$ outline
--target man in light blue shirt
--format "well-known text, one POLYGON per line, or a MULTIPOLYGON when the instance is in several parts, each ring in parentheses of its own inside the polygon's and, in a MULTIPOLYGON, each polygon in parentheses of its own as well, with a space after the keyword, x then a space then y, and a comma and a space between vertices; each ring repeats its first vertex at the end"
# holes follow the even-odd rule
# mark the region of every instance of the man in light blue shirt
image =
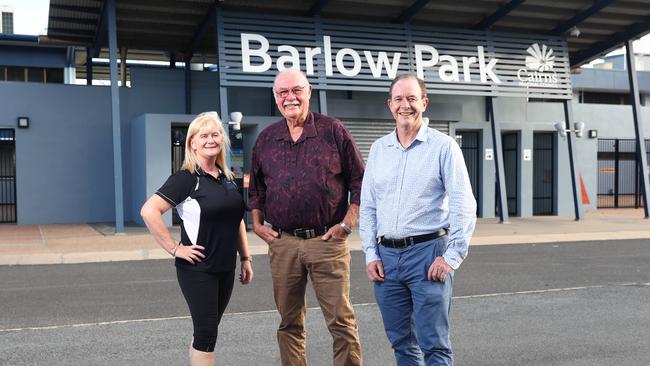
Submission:
POLYGON ((387 104, 396 122, 395 131, 375 141, 371 148, 362 185, 360 219, 360 231, 363 249, 366 254, 367 273, 370 280, 374 281, 375 296, 381 312, 387 336, 393 347, 397 365, 454 365, 449 336, 449 317, 454 271, 466 257, 469 243, 476 221, 476 205, 461 150, 452 138, 425 125, 422 115, 429 103, 424 82, 414 75, 406 74, 393 79, 387 104))

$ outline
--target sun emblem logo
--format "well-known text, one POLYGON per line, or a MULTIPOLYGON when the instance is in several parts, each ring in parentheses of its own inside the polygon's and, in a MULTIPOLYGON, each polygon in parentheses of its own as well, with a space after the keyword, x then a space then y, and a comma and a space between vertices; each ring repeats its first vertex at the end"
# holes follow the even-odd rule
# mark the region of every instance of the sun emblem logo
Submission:
POLYGON ((535 43, 528 48, 527 51, 530 56, 526 56, 525 63, 527 68, 542 72, 549 71, 553 68, 555 61, 554 62, 555 57, 553 54, 553 50, 545 45, 542 45, 540 49, 539 43, 535 43))

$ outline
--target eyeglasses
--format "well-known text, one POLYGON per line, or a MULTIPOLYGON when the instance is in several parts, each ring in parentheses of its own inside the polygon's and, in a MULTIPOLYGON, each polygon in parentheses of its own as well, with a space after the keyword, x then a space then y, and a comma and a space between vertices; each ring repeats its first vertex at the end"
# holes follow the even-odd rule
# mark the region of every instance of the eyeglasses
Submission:
POLYGON ((284 98, 288 97, 290 93, 294 93, 292 94, 298 97, 302 95, 305 91, 307 86, 298 86, 288 89, 284 89, 274 90, 275 95, 280 98, 284 98))

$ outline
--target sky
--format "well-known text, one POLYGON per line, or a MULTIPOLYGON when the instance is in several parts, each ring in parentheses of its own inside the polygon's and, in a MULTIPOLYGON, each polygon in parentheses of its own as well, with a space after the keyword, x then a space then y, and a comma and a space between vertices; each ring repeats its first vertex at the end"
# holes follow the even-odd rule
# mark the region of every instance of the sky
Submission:
MULTIPOLYGON (((49 7, 49 0, 0 0, 0 6, 4 5, 13 8, 15 12, 14 17, 14 34, 21 34, 42 35, 47 33, 47 23, 49 7)), ((638 53, 646 53, 650 54, 650 34, 634 42, 634 50, 638 53)), ((620 49, 609 54, 617 54, 624 53, 624 49, 620 49)))

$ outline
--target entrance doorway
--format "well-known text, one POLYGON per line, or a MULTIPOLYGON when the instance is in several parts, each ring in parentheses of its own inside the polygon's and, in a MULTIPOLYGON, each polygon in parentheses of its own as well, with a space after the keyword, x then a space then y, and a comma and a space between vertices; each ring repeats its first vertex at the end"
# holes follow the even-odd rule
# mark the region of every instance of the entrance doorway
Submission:
POLYGON ((508 212, 509 216, 519 216, 518 207, 518 183, 519 159, 518 132, 507 132, 502 135, 503 158, 504 172, 505 177, 508 212))
POLYGON ((0 223, 17 223, 16 187, 16 170, 15 147, 15 129, 0 129, 0 223))
POLYGON ((533 135, 533 215, 553 215, 553 209, 555 189, 554 188, 554 154, 554 133, 548 132, 535 132, 533 135))
POLYGON ((481 207, 480 202, 479 179, 480 175, 479 171, 480 165, 480 136, 478 131, 460 131, 456 130, 456 140, 461 148, 467 169, 473 193, 477 203, 477 215, 478 213, 478 208, 481 207))

